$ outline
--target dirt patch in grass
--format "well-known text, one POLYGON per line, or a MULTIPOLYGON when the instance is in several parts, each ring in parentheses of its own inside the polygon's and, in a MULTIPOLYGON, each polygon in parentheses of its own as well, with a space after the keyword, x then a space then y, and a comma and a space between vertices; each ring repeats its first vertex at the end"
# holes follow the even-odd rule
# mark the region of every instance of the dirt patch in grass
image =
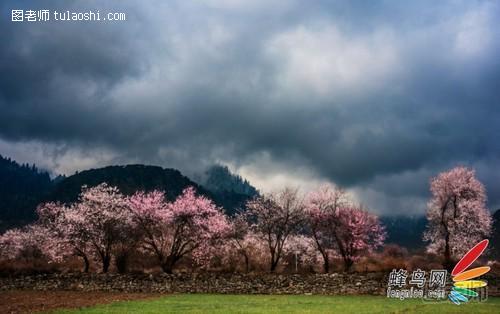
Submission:
POLYGON ((0 313, 30 313, 44 311, 48 311, 61 308, 77 308, 90 306, 98 304, 104 304, 117 301, 143 299, 152 298, 160 296, 159 294, 135 293, 96 292, 55 291, 9 291, 0 293, 0 313))

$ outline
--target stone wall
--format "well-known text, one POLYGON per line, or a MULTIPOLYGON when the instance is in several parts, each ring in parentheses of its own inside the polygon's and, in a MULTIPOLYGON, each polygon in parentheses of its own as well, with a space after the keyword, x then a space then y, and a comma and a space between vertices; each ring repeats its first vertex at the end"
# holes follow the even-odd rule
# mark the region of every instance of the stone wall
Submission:
POLYGON ((306 293, 319 294, 384 294, 385 286, 385 274, 379 273, 355 274, 348 275, 344 274, 312 275, 284 275, 262 274, 249 275, 235 274, 220 274, 208 273, 198 274, 150 275, 86 274, 76 273, 74 274, 59 274, 41 275, 0 278, 0 290, 28 289, 37 290, 65 290, 98 291, 148 292, 171 293, 209 293, 254 294, 302 294, 306 293))
MULTIPOLYGON (((262 274, 249 275, 241 274, 224 274, 206 273, 200 274, 148 275, 88 274, 74 273, 72 274, 55 274, 9 277, 0 278, 0 291, 13 290, 59 290, 92 291, 148 292, 159 293, 211 293, 234 294, 358 294, 385 295, 387 287, 387 273, 324 274, 298 275, 284 275, 262 274)), ((498 278, 491 277, 487 279, 489 284, 488 289, 491 296, 500 294, 498 289, 500 282, 498 278)))

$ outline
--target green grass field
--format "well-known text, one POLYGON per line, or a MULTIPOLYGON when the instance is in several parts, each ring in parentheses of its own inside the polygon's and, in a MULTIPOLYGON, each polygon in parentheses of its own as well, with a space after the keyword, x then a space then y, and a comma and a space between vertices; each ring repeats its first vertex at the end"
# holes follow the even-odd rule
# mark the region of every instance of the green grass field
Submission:
POLYGON ((402 301, 372 296, 311 296, 301 295, 297 296, 281 295, 223 295, 185 294, 183 295, 171 295, 155 299, 136 301, 125 301, 92 307, 73 310, 59 310, 53 313, 437 313, 441 314, 446 313, 500 313, 500 298, 490 298, 486 302, 466 304, 458 306, 450 303, 425 303, 420 300, 408 300, 402 301))

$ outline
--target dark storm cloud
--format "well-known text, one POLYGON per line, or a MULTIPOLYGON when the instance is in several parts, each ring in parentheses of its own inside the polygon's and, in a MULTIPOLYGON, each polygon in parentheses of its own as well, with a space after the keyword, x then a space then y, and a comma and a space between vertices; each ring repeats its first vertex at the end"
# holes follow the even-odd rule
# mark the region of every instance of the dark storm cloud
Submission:
MULTIPOLYGON (((421 211, 425 205, 429 176, 458 164, 476 166, 480 178, 487 183, 491 206, 500 206, 500 182, 492 175, 499 168, 500 136, 498 101, 500 81, 500 63, 499 4, 487 1, 420 2, 411 4, 400 2, 329 2, 284 1, 271 4, 266 1, 231 1, 213 0, 201 3, 197 1, 140 2, 55 2, 45 6, 35 2, 7 2, 2 5, 0 41, 0 146, 5 152, 27 157, 40 147, 47 165, 57 171, 68 171, 111 163, 141 162, 181 168, 189 173, 215 162, 225 162, 240 170, 251 165, 256 175, 289 170, 292 180, 294 168, 307 169, 310 178, 331 180, 352 189, 363 202, 381 212, 412 213, 421 211), (10 9, 92 10, 127 12, 127 22, 10 23, 10 9)), ((297 175, 296 182, 309 180, 297 175)))

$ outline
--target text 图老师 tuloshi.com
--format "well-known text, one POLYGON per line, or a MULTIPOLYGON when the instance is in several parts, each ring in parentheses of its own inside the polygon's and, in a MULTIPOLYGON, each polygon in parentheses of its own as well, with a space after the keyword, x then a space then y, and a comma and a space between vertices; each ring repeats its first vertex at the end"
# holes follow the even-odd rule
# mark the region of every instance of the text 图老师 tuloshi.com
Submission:
POLYGON ((50 10, 46 9, 34 10, 13 9, 11 12, 11 22, 48 22, 52 21, 59 22, 95 22, 118 21, 126 21, 127 17, 126 13, 122 12, 100 12, 100 10, 93 10, 74 12, 76 11, 62 10, 50 10))

